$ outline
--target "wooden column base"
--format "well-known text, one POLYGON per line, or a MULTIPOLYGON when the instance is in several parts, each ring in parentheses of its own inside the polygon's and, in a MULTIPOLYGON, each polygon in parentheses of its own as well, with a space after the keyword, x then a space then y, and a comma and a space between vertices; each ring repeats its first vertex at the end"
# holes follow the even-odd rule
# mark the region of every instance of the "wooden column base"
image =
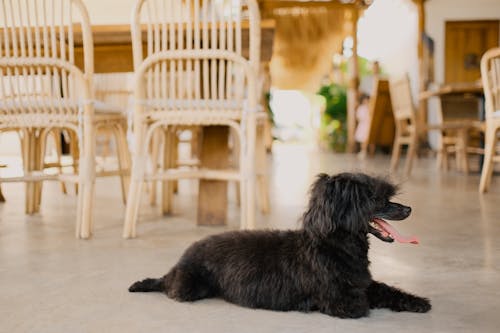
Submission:
MULTIPOLYGON (((201 179, 199 185, 197 225, 225 225, 227 222, 227 181, 223 181, 205 180, 201 179)), ((209 126, 203 127, 200 160, 201 167, 210 168, 229 168, 229 151, 228 142, 229 128, 226 126, 209 126)))

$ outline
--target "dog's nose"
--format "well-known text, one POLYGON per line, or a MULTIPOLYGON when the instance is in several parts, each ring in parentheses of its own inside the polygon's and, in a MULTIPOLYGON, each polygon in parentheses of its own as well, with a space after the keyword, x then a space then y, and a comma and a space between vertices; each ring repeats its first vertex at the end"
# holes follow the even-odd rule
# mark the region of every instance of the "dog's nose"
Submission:
POLYGON ((412 209, 411 208, 411 207, 406 206, 404 210, 405 214, 410 215, 412 209))

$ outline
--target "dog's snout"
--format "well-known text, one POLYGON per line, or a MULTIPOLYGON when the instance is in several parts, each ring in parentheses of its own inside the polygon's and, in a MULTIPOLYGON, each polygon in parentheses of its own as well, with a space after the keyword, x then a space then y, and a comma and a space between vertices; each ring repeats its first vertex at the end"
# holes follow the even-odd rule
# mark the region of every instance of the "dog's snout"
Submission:
POLYGON ((397 203, 390 202, 385 208, 383 211, 376 215, 379 217, 391 220, 402 220, 406 218, 410 215, 411 211, 411 207, 407 206, 397 203))

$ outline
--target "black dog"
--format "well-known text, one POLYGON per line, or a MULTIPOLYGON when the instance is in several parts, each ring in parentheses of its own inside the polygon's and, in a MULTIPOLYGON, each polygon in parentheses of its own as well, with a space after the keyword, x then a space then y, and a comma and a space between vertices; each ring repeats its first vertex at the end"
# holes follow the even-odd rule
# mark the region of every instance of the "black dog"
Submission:
POLYGON ((313 186, 308 209, 303 217, 303 229, 292 231, 240 231, 224 233, 206 238, 190 246, 176 265, 163 278, 138 281, 129 288, 129 292, 146 292, 155 291, 164 292, 171 298, 181 301, 194 301, 215 296, 246 307, 286 311, 319 311, 326 314, 343 318, 356 318, 368 315, 370 308, 388 308, 394 311, 427 312, 432 308, 429 301, 373 280, 369 271, 368 248, 368 232, 384 241, 416 242, 416 239, 404 238, 383 219, 402 220, 409 216, 412 208, 388 201, 396 192, 396 187, 382 179, 360 174, 343 173, 335 176, 321 174, 313 186))

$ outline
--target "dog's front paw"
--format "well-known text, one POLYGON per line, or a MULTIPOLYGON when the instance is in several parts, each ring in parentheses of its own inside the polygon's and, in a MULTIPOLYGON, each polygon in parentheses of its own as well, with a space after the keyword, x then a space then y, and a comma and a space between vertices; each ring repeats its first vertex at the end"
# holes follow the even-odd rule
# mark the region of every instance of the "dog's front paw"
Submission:
POLYGON ((425 313, 431 310, 431 304, 429 300, 425 298, 417 297, 412 297, 406 301, 403 307, 403 311, 415 312, 420 313, 425 313))

